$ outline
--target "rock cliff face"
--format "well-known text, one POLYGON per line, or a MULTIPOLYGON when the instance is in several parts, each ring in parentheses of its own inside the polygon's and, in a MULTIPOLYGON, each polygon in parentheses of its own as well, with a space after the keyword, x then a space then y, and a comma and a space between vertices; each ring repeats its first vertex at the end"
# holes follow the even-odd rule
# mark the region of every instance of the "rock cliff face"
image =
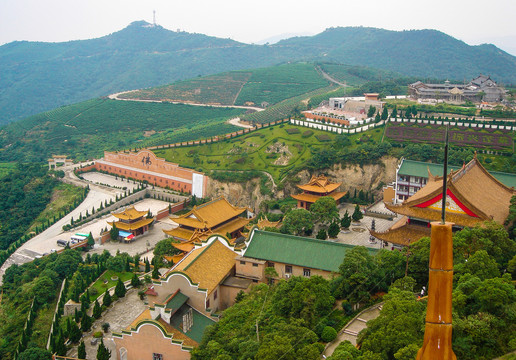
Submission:
MULTIPOLYGON (((380 183, 390 183, 395 180, 396 169, 398 162, 397 158, 389 157, 384 157, 380 164, 360 166, 358 165, 349 165, 344 167, 340 165, 336 165, 332 168, 314 173, 304 170, 295 176, 301 180, 295 184, 292 183, 285 184, 282 190, 273 190, 275 199, 281 199, 299 191, 295 185, 308 182, 311 176, 315 174, 325 174, 333 181, 342 182, 340 191, 349 191, 350 189, 365 190, 376 189, 380 183)), ((258 212, 261 203, 265 200, 270 200, 271 198, 261 194, 260 189, 259 179, 254 179, 246 183, 225 183, 209 178, 207 186, 207 194, 213 198, 220 196, 224 196, 233 204, 239 206, 248 206, 258 212)), ((268 187, 273 185, 269 182, 268 187)))

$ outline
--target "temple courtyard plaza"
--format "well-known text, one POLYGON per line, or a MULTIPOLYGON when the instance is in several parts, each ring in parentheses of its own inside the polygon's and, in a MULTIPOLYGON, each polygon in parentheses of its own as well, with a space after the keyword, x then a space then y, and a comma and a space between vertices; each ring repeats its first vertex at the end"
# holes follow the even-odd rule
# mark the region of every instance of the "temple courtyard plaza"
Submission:
MULTIPOLYGON (((127 328, 142 312, 148 308, 138 296, 138 289, 131 289, 127 291, 126 296, 118 300, 105 311, 99 319, 94 321, 90 332, 84 334, 83 337, 86 349, 87 359, 96 359, 97 350, 100 338, 97 343, 92 345, 93 334, 98 331, 102 331, 101 325, 106 322, 110 324, 110 328, 108 332, 104 334, 103 341, 105 345, 111 352, 111 358, 116 359, 117 357, 115 344, 112 337, 112 332, 121 333, 122 330, 127 328)), ((77 346, 75 346, 68 352, 68 356, 72 357, 77 356, 77 346)), ((91 308, 89 314, 91 317, 91 308)))
POLYGON ((118 188, 122 193, 127 190, 131 190, 138 187, 138 183, 134 183, 133 181, 121 178, 118 178, 114 176, 97 172, 89 172, 81 174, 84 179, 93 184, 106 185, 114 188, 118 188), (127 189, 122 189, 125 187, 127 189))
MULTIPOLYGON (((393 215, 393 220, 389 220, 375 217, 365 216, 361 219, 359 223, 352 222, 349 231, 345 232, 341 230, 337 238, 338 239, 328 239, 331 241, 359 246, 359 245, 378 249, 382 248, 382 241, 378 240, 375 242, 371 242, 369 232, 373 218, 375 221, 375 231, 382 232, 387 230, 400 218, 385 208, 383 202, 379 202, 370 209, 372 211, 393 215)), ((352 215, 355 206, 353 204, 345 203, 340 205, 339 206, 339 212, 341 219, 347 209, 350 216, 352 215)))

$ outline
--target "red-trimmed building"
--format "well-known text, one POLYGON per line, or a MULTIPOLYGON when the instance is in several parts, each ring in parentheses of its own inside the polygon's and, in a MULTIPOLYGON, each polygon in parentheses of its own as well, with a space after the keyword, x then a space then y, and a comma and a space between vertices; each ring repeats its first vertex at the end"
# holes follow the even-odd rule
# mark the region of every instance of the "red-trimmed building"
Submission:
POLYGON ((168 162, 161 158, 156 157, 156 155, 148 150, 142 150, 137 153, 130 153, 120 152, 114 153, 105 151, 104 158, 96 161, 94 167, 97 171, 103 171, 112 174, 141 181, 145 181, 153 185, 187 193, 194 195, 199 198, 205 197, 207 182, 207 177, 202 173, 191 169, 183 168, 176 164, 168 162))
MULTIPOLYGON (((503 224, 509 213, 509 207, 512 196, 516 195, 516 190, 503 184, 492 175, 483 167, 475 156, 473 160, 459 169, 451 172, 448 176, 447 181, 446 220, 454 224, 454 229, 474 226, 485 221, 493 221, 503 224)), ((440 220, 442 207, 442 186, 443 180, 442 176, 435 176, 430 173, 427 184, 413 195, 399 205, 385 204, 388 209, 402 216, 401 220, 394 225, 386 232, 381 233, 372 231, 371 235, 383 240, 394 244, 405 245, 418 240, 424 236, 430 236, 430 222, 440 220)))

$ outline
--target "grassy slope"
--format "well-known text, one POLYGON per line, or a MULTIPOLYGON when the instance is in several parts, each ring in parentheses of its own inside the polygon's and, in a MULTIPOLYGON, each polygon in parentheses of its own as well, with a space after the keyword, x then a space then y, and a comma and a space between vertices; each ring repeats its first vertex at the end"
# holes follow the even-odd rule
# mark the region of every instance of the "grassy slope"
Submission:
POLYGON ((84 192, 84 188, 65 183, 61 183, 54 188, 54 189, 50 203, 46 207, 39 215, 32 224, 28 231, 34 230, 36 226, 40 226, 50 220, 52 222, 54 218, 59 219, 61 213, 64 213, 68 208, 73 207, 75 201, 80 200, 84 192))
MULTIPOLYGON (((154 151, 157 155, 173 162, 205 171, 214 170, 233 170, 242 171, 257 170, 269 172, 276 181, 283 179, 288 172, 301 165, 310 158, 312 149, 329 146, 338 134, 286 124, 263 129, 235 138, 217 143, 169 149, 160 149, 154 151), (275 164, 284 152, 290 152, 288 163, 281 165, 275 164), (317 138, 325 134, 329 141, 321 141, 317 138), (287 133, 288 129, 298 129, 297 133, 287 133), (305 132, 313 134, 307 137, 302 137, 305 132), (274 148, 275 143, 282 146, 274 148)), ((381 141, 381 129, 376 129, 365 133, 350 136, 353 143, 352 147, 357 146, 357 140, 365 134, 373 137, 374 141, 381 141)))
MULTIPOLYGON (((213 108, 174 104, 130 102, 101 99, 94 99, 84 102, 59 108, 48 112, 33 116, 6 126, 0 134, 0 158, 10 161, 24 160, 35 161, 45 161, 52 154, 66 154, 79 159, 84 159, 101 156, 104 150, 112 150, 144 145, 143 141, 151 141, 161 136, 160 132, 181 129, 187 129, 200 124, 219 124, 242 113, 243 109, 213 108), (157 133, 145 138, 144 131, 154 130, 157 133)), ((208 136, 219 134, 219 132, 208 136)))

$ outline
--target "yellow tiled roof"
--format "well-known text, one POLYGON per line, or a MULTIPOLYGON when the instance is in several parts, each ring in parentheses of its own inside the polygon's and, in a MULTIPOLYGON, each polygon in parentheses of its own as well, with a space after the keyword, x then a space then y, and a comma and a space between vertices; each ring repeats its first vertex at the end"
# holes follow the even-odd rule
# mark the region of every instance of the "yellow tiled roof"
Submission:
POLYGON ((236 254, 218 240, 214 240, 211 244, 194 250, 175 267, 172 271, 181 271, 185 273, 191 278, 193 282, 198 283, 200 288, 207 289, 209 294, 219 285, 229 273, 235 264, 235 260, 236 254))
POLYGON ((121 230, 128 231, 135 230, 147 225, 151 224, 154 220, 153 218, 149 219, 144 219, 131 223, 126 223, 118 221, 114 222, 108 222, 109 225, 113 226, 114 223, 116 227, 121 230))
POLYGON ((187 213, 171 220, 181 225, 200 229, 213 228, 226 221, 243 213, 247 208, 239 208, 232 205, 223 197, 222 197, 198 206, 194 206, 193 210, 187 213))
POLYGON ((189 241, 191 238, 194 232, 191 230, 185 229, 180 227, 176 227, 176 228, 169 230, 163 230, 166 234, 172 237, 185 240, 185 241, 189 241))
MULTIPOLYGON (((310 194, 302 193, 301 194, 291 195, 291 197, 297 200, 304 201, 310 203, 315 203, 321 196, 314 195, 310 194)), ((326 195, 329 196, 335 199, 336 201, 340 199, 347 194, 345 193, 347 192, 336 192, 326 195)))
POLYGON ((405 224, 408 218, 404 217, 395 224, 388 230, 385 232, 380 232, 370 231, 371 235, 379 239, 392 243, 406 246, 417 241, 423 237, 430 236, 430 228, 418 225, 405 224))
POLYGON ((188 252, 194 249, 195 246, 191 243, 172 243, 172 246, 184 252, 188 252))
POLYGON ((312 176, 311 180, 307 184, 301 185, 297 185, 297 187, 304 191, 316 192, 317 193, 329 193, 337 189, 343 182, 337 183, 331 182, 325 175, 321 175, 319 176, 312 176))
POLYGON ((214 229, 213 228, 213 233, 214 233, 226 236, 226 233, 231 233, 246 226, 250 221, 250 219, 242 218, 243 217, 239 217, 221 226, 214 229))
POLYGON ((146 211, 139 211, 134 208, 134 206, 130 206, 132 207, 127 208, 123 211, 119 213, 112 213, 112 215, 122 220, 132 220, 137 219, 143 216, 146 216, 148 212, 146 211))

